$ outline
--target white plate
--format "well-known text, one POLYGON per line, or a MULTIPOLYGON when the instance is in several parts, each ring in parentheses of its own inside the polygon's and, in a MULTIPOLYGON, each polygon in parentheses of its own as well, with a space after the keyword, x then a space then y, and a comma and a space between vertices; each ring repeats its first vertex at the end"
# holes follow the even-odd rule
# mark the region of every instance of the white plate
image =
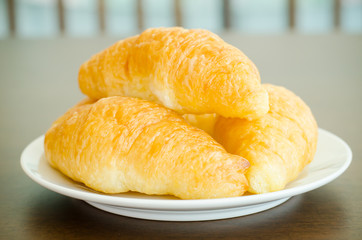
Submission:
POLYGON ((222 219, 246 215, 266 210, 276 206, 286 201, 291 197, 320 187, 330 182, 338 177, 347 169, 351 162, 352 158, 352 153, 349 147, 343 140, 332 134, 324 130, 320 129, 317 150, 314 160, 304 169, 297 179, 287 185, 285 189, 280 191, 270 193, 229 198, 197 200, 182 200, 169 196, 151 196, 138 193, 126 193, 109 195, 96 192, 81 184, 77 183, 66 177, 59 172, 48 165, 43 153, 43 147, 44 135, 36 139, 26 147, 21 156, 21 165, 26 174, 37 183, 55 192, 74 198, 84 200, 93 206, 106 211, 121 215, 138 218, 154 220, 177 221, 196 221, 222 219))

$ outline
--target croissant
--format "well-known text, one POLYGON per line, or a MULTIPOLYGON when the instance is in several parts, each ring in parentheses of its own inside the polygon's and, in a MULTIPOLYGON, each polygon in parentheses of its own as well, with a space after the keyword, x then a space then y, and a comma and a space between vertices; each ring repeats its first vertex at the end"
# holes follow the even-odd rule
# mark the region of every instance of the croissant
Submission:
POLYGON ((78 79, 80 90, 91 98, 97 99, 115 95, 141 98, 161 104, 180 113, 193 113, 197 114, 214 113, 227 117, 252 118, 257 118, 265 114, 269 110, 267 91, 261 87, 259 73, 253 62, 238 49, 226 43, 216 35, 206 30, 188 30, 177 27, 172 28, 156 28, 147 30, 139 35, 122 40, 94 56, 80 67, 78 79))
POLYGON ((185 114, 181 116, 186 120, 186 122, 193 126, 205 131, 207 133, 212 136, 213 136, 215 123, 216 123, 217 115, 215 114, 202 114, 198 115, 192 114, 185 114))
POLYGON ((316 149, 318 134, 318 127, 310 109, 302 100, 289 90, 268 84, 263 85, 268 90, 270 105, 270 110, 264 117, 250 121, 243 119, 217 117, 214 130, 214 137, 220 143, 231 153, 245 157, 249 161, 251 165, 246 174, 250 186, 248 191, 254 193, 261 193, 277 191, 285 188, 286 184, 296 178, 303 168, 313 160, 316 149))
POLYGON ((239 196, 245 192, 248 186, 244 173, 249 166, 249 162, 242 157, 230 154, 210 136, 203 131, 187 124, 183 118, 173 111, 151 102, 134 98, 116 96, 97 100, 85 100, 71 109, 64 115, 54 122, 50 129, 46 133, 44 142, 45 156, 52 166, 75 181, 81 182, 92 189, 106 193, 120 193, 130 191, 135 191, 147 194, 172 195, 185 199, 217 198, 239 196))

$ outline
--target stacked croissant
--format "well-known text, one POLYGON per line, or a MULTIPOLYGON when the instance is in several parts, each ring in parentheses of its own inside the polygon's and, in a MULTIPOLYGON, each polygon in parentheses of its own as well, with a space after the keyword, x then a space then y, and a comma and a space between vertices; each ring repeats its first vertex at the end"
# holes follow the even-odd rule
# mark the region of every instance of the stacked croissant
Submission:
POLYGON ((297 96, 285 88, 261 83, 259 73, 254 63, 238 49, 226 43, 216 35, 206 30, 190 30, 176 27, 148 29, 139 35, 122 40, 105 50, 95 55, 81 66, 78 78, 80 89, 88 98, 77 104, 57 120, 46 133, 44 142, 45 156, 50 164, 68 177, 102 193, 118 193, 134 191, 152 195, 173 195, 182 199, 222 198, 240 196, 246 193, 263 193, 281 190, 300 173, 305 166, 313 159, 316 149, 318 131, 316 122, 308 106, 297 96))

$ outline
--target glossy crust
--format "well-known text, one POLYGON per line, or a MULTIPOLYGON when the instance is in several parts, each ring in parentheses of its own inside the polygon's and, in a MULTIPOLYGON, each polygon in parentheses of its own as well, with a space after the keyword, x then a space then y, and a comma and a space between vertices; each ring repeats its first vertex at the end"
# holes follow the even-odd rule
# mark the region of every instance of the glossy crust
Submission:
POLYGON ((267 92, 261 87, 259 73, 253 62, 238 49, 226 43, 216 35, 206 30, 188 30, 181 28, 176 27, 172 28, 157 28, 145 30, 142 34, 119 41, 112 46, 94 56, 80 67, 79 76, 79 85, 82 92, 92 98, 97 99, 114 95, 136 97, 162 104, 167 107, 181 113, 193 113, 197 114, 214 113, 227 117, 252 118, 257 118, 265 114, 269 109, 267 92))
POLYGON ((302 100, 289 90, 268 84, 263 84, 269 93, 270 103, 270 110, 266 115, 259 119, 251 121, 236 119, 219 117, 215 124, 214 135, 215 139, 219 142, 231 153, 242 156, 249 160, 251 166, 246 174, 250 186, 248 191, 254 193, 262 193, 280 190, 285 188, 286 184, 296 178, 305 166, 312 161, 316 150, 318 134, 318 128, 315 120, 309 108, 302 100))
POLYGON ((249 162, 243 158, 229 153, 211 137, 203 131, 189 125, 176 113, 157 104, 135 98, 123 97, 108 97, 98 101, 86 100, 71 109, 54 123, 45 135, 45 155, 50 164, 74 180, 83 183, 91 188, 101 192, 110 193, 118 193, 130 191, 160 195, 169 194, 185 199, 217 198, 239 196, 245 192, 248 185, 244 173, 249 166, 249 162))

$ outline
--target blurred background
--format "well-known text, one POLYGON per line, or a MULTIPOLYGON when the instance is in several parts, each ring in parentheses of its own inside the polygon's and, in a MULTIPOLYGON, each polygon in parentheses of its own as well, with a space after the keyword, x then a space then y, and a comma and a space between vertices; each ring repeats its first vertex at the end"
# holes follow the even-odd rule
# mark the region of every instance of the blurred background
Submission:
MULTIPOLYGON (((351 146, 354 157, 352 165, 344 175, 332 184, 325 186, 323 191, 316 191, 297 199, 298 204, 292 207, 281 208, 261 217, 261 224, 269 224, 263 217, 272 221, 277 216, 285 216, 284 220, 279 219, 279 223, 289 223, 281 228, 270 227, 266 229, 271 237, 276 232, 277 236, 297 236, 302 231, 308 234, 310 239, 359 239, 361 234, 361 208, 355 207, 360 205, 362 176, 361 172, 362 150, 362 0, 0 0, 0 183, 7 183, 0 186, 0 214, 5 220, 0 226, 0 239, 33 239, 46 238, 51 233, 53 239, 68 238, 75 228, 78 234, 92 234, 96 237, 107 232, 121 234, 123 228, 118 228, 122 222, 110 222, 101 232, 96 225, 105 226, 99 223, 98 213, 78 211, 87 221, 80 228, 74 221, 74 209, 83 208, 78 201, 71 201, 34 184, 21 170, 19 160, 22 150, 35 138, 45 133, 52 123, 68 109, 85 97, 78 88, 78 71, 80 66, 93 55, 121 39, 136 34, 149 27, 170 26, 182 26, 186 28, 206 28, 216 33, 227 42, 242 50, 256 65, 260 73, 262 82, 284 86, 297 94, 310 106, 319 126, 340 136, 351 146)), ((224 235, 224 230, 230 234, 239 233, 242 237, 245 229, 254 234, 264 227, 244 218, 240 220, 247 228, 240 228, 238 222, 221 224, 216 230, 224 235)), ((134 234, 145 226, 141 224, 129 230, 134 234)), ((151 231, 163 234, 165 229, 150 227, 151 231)), ((207 225, 199 231, 208 233, 207 225)))
POLYGON ((136 34, 149 27, 168 26, 183 26, 187 28, 205 28, 217 33, 227 42, 242 50, 257 66, 261 75, 262 82, 284 86, 297 94, 311 107, 320 126, 352 141, 362 149, 361 143, 362 129, 361 95, 362 85, 362 0, 0 0, 0 150, 17 158, 24 146, 33 139, 46 131, 52 122, 85 96, 79 91, 77 79, 79 66, 92 56, 120 39, 136 34), (339 123, 347 121, 350 127, 339 123))
POLYGON ((40 38, 64 35, 74 37, 87 37, 102 34, 113 36, 120 36, 131 35, 149 27, 170 26, 183 26, 187 28, 205 28, 217 33, 230 30, 248 34, 277 34, 290 31, 295 31, 305 34, 322 34, 334 31, 341 31, 347 34, 362 34, 362 0, 0 0, 0 38, 6 38, 14 36, 22 38, 40 38))
MULTIPOLYGON (((341 178, 325 187, 323 192, 316 191, 299 199, 297 209, 282 208, 273 213, 285 214, 285 221, 296 227, 292 232, 296 237, 299 231, 306 231, 311 238, 340 239, 357 239, 361 230, 361 209, 356 207, 361 199, 362 127, 362 0, 0 0, 0 182, 5 183, 0 186, 0 213, 6 220, 6 224, 0 224, 0 239, 36 239, 47 234, 54 234, 54 239, 67 237, 74 228, 68 227, 75 221, 62 221, 75 217, 65 210, 79 209, 79 201, 69 201, 33 183, 21 170, 19 160, 22 151, 32 140, 45 133, 56 119, 85 97, 78 88, 78 68, 94 54, 122 39, 139 33, 146 28, 164 26, 182 26, 186 28, 205 28, 217 33, 222 39, 243 51, 256 65, 260 73, 262 82, 283 86, 293 91, 309 105, 320 127, 338 135, 351 146, 354 157, 352 165, 341 178), (65 209, 55 213, 53 209, 65 209), (305 215, 304 209, 312 209, 305 215), (312 216, 313 209, 318 213, 312 216), (332 208, 336 211, 325 211, 332 208)), ((289 226, 277 229, 279 236, 291 236, 289 226)), ((253 234, 261 227, 243 218, 253 234)), ((236 223, 226 229, 231 233, 242 232, 236 223)), ((92 228, 93 221, 84 223, 92 228)), ((90 227, 79 231, 88 232, 90 227)), ((115 232, 106 227, 106 232, 115 232)), ((272 212, 269 219, 275 219, 272 212)), ((112 222, 109 226, 119 226, 112 222)))

